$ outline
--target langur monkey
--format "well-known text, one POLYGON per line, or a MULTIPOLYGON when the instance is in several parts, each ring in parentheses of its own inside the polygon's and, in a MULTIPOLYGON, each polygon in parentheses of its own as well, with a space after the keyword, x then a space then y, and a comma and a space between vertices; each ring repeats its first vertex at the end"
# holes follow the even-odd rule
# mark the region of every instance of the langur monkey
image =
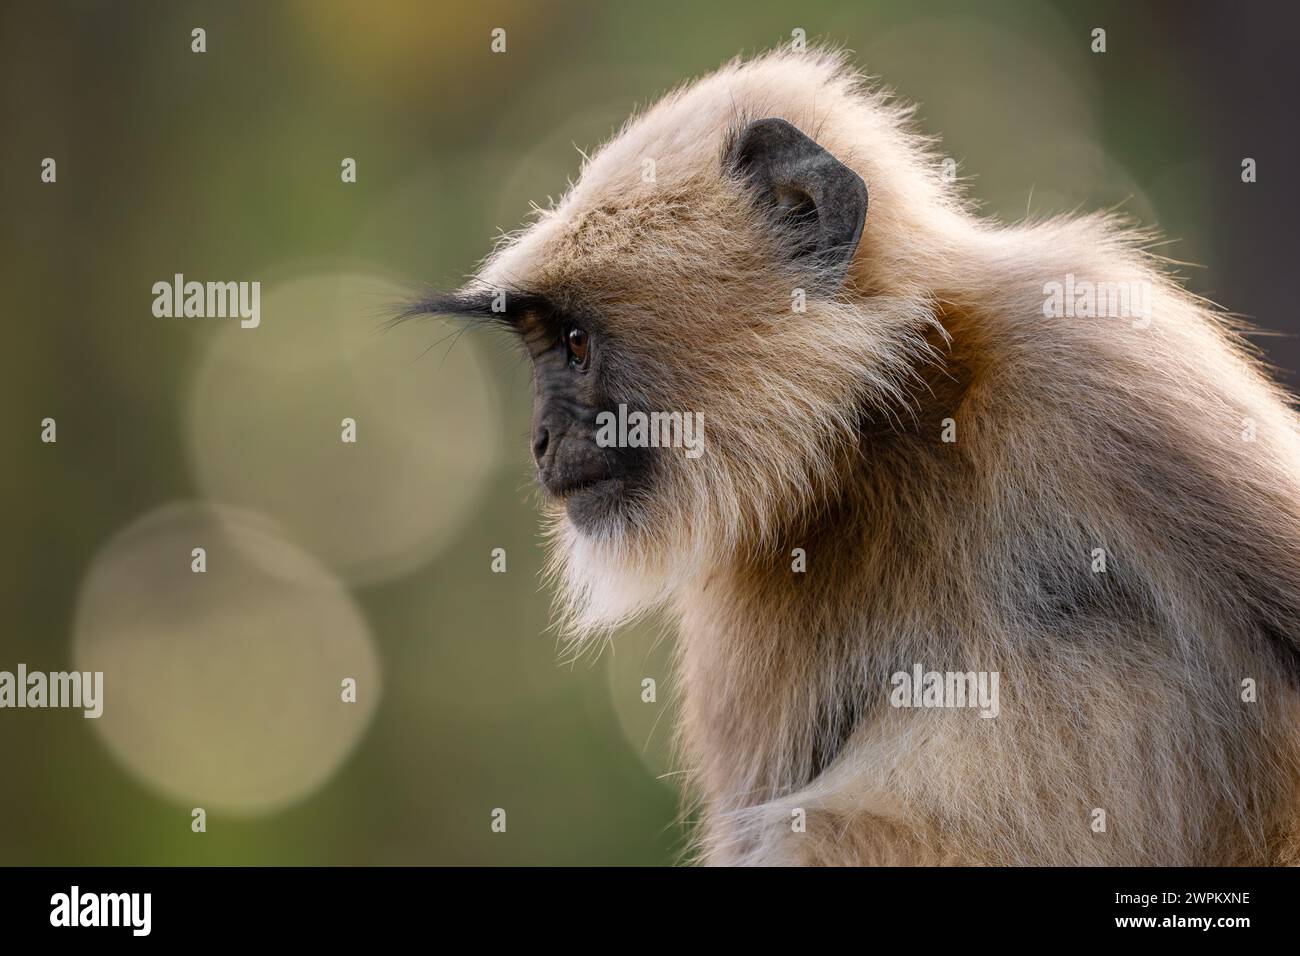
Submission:
POLYGON ((464 289, 415 304, 410 313, 457 314, 507 325, 531 358, 535 388, 532 447, 545 506, 561 626, 582 642, 655 608, 678 627, 682 759, 700 815, 696 859, 715 864, 1281 864, 1300 860, 1300 457, 1296 414, 1226 316, 1188 292, 1146 248, 1153 238, 1107 213, 1005 225, 978 218, 902 105, 862 80, 841 54, 817 51, 740 60, 671 94, 632 120, 589 160, 564 198, 498 247, 464 289), (699 414, 704 453, 693 457, 669 441, 598 441, 600 414, 699 414))

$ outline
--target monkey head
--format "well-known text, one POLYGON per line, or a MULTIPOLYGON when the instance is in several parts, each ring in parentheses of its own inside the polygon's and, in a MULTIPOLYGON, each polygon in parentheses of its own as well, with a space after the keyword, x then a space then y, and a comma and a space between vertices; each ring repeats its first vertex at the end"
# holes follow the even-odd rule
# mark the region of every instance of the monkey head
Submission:
MULTIPOLYGON (((729 67, 664 99, 628 125, 585 164, 581 176, 559 203, 500 245, 469 284, 455 295, 422 303, 414 311, 471 315, 502 322, 515 334, 532 362, 534 389, 532 448, 570 617, 579 630, 616 623, 667 595, 707 563, 740 549, 760 548, 833 490, 847 450, 855 448, 864 415, 896 404, 908 358, 923 347, 927 305, 908 291, 883 287, 869 261, 868 194, 876 218, 876 172, 907 145, 885 105, 864 111, 860 87, 835 56, 777 54, 729 67), (874 162, 855 145, 866 139, 881 145, 874 162)), ((887 200, 902 187, 885 186, 887 200)))

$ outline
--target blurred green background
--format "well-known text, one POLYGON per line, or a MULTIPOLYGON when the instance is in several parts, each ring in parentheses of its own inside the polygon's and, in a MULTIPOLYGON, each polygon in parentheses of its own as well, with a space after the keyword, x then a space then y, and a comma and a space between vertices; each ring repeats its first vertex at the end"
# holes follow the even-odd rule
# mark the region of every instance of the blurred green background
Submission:
MULTIPOLYGON (((5 348, 0 506, 5 537, 0 670, 93 668, 106 671, 105 717, 93 722, 70 710, 0 710, 0 864, 669 864, 685 846, 672 741, 671 635, 656 621, 630 628, 599 656, 563 663, 551 630, 527 441, 530 389, 525 365, 495 334, 418 322, 381 334, 386 309, 419 285, 455 285, 533 203, 559 196, 580 162, 635 107, 736 55, 788 42, 794 28, 851 48, 859 64, 915 102, 989 214, 1007 220, 1114 204, 1177 239, 1164 253, 1205 267, 1187 270, 1191 286, 1274 331, 1294 333, 1289 275, 1296 190, 1283 166, 1295 153, 1287 25, 1263 7, 1249 14, 1192 5, 861 2, 754 3, 114 2, 7 3, 0 17, 3 125, 0 137, 5 348), (242 331, 234 319, 153 317, 151 286, 178 273, 199 281, 262 281, 261 328, 242 331), (1260 183, 1240 183, 1241 157, 1258 158, 1260 183), (358 679, 358 703, 340 702, 340 679, 358 679), (357 420, 357 444, 339 442, 342 418, 357 420), (194 546, 208 549, 207 573, 190 572, 194 546), (1107 53, 1090 53, 1090 31, 1107 29, 1107 53), (207 833, 191 832, 191 808, 207 809, 207 833), (42 158, 57 160, 57 183, 40 182, 42 158), (57 443, 39 441, 43 418, 57 420, 57 443), (343 158, 357 160, 357 182, 340 182, 343 158), (206 29, 207 53, 191 52, 193 28, 206 29), (507 30, 504 55, 488 48, 495 27, 507 30), (507 572, 491 572, 492 549, 505 548, 507 572), (507 811, 506 833, 491 832, 493 809, 507 811), (643 678, 657 681, 657 701, 642 701, 643 678)), ((1298 367, 1293 338, 1263 340, 1279 367, 1298 367)))

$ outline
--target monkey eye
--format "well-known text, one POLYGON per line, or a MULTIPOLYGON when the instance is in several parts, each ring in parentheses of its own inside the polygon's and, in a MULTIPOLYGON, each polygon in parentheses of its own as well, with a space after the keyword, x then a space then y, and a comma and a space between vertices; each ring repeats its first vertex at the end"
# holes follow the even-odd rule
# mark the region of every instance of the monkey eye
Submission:
POLYGON ((566 337, 566 343, 569 355, 570 364, 576 367, 584 369, 589 365, 589 336, 584 330, 575 327, 569 330, 566 337))

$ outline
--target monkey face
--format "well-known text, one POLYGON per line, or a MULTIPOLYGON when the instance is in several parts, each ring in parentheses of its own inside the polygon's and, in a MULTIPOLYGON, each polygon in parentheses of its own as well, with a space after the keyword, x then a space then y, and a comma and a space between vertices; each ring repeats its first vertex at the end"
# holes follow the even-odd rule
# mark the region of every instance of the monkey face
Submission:
POLYGON ((532 362, 534 389, 532 428, 532 451, 540 487, 553 502, 560 504, 576 527, 591 534, 609 533, 628 518, 635 499, 650 485, 652 460, 646 447, 600 441, 599 417, 620 404, 615 377, 620 363, 597 317, 570 312, 553 303, 536 301, 515 327, 532 362))

